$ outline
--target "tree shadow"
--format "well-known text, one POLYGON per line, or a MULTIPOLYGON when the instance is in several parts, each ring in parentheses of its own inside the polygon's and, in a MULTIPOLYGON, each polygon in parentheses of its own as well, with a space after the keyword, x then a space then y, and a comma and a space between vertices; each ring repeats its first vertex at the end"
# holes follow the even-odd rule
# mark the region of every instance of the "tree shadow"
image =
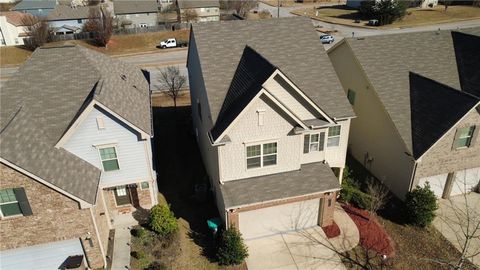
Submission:
POLYGON ((193 241, 202 248, 204 255, 210 260, 214 261, 212 250, 214 246, 213 239, 207 225, 207 219, 219 216, 217 209, 210 191, 208 178, 204 167, 192 127, 190 105, 180 107, 153 107, 154 135, 154 160, 158 177, 157 178, 159 192, 163 195, 177 218, 181 218, 187 221, 191 230, 188 234, 193 241), (207 196, 202 200, 196 196, 194 188, 199 185, 207 185, 207 196))

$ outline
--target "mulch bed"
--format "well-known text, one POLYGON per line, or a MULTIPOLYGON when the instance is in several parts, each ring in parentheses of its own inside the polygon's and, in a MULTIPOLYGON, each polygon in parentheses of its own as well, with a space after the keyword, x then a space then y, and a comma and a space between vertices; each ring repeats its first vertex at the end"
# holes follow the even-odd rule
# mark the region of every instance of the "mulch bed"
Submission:
POLYGON ((361 246, 369 250, 372 250, 382 255, 386 255, 390 257, 394 256, 395 254, 394 242, 387 233, 385 229, 379 224, 375 217, 371 217, 368 211, 357 208, 351 205, 341 205, 346 212, 352 219, 358 228, 360 236, 360 242, 361 246))
POLYGON ((336 223, 334 221, 331 225, 323 227, 322 228, 326 235, 329 239, 336 237, 340 235, 340 229, 336 223))

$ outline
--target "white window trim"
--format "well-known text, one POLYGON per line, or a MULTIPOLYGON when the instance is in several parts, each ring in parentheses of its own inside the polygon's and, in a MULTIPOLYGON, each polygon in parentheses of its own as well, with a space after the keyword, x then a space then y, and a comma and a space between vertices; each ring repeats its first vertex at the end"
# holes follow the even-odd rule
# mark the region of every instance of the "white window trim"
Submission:
MULTIPOLYGON (((6 216, 5 217, 0 207, 0 218, 3 219, 7 219, 12 218, 19 217, 23 216, 23 213, 21 214, 6 216)), ((0 203, 0 205, 12 204, 14 203, 18 204, 18 201, 15 196, 16 201, 12 201, 4 203, 0 203)), ((12 189, 13 191, 13 188, 5 188, 8 189, 12 189)))
POLYGON ((468 136, 464 137, 460 136, 453 142, 456 143, 457 143, 458 140, 463 139, 468 139, 468 145, 457 147, 454 148, 457 150, 458 150, 470 148, 470 146, 472 143, 473 136, 475 132, 475 126, 466 126, 464 127, 456 129, 458 130, 458 132, 462 129, 468 129, 469 133, 472 128, 473 128, 473 133, 468 136))
POLYGON ((274 140, 270 140, 268 141, 264 141, 252 143, 245 144, 245 149, 244 147, 245 155, 245 167, 247 171, 250 171, 260 169, 267 167, 274 167, 278 165, 278 141, 274 140), (277 147, 276 152, 275 154, 268 154, 265 156, 271 156, 276 155, 276 163, 272 165, 263 166, 263 159, 265 155, 263 153, 263 146, 264 144, 268 144, 272 143, 276 143, 277 147), (255 145, 260 145, 260 155, 258 156, 247 157, 247 147, 253 146, 257 146, 255 145), (255 158, 256 157, 260 157, 260 167, 250 168, 248 168, 247 159, 251 158, 255 158))
POLYGON ((342 126, 340 125, 333 125, 335 126, 331 126, 327 129, 327 133, 326 146, 331 148, 332 147, 339 147, 341 143, 340 141, 341 139, 342 130, 342 126), (336 127, 339 126, 340 128, 340 130, 339 135, 331 136, 330 137, 329 132, 330 128, 335 127, 336 127), (328 144, 328 140, 332 138, 337 138, 337 137, 339 138, 338 145, 334 145, 330 146, 328 144))
POLYGON ((308 152, 303 154, 308 154, 317 152, 321 152, 325 151, 326 144, 325 133, 329 132, 328 131, 328 128, 326 132, 325 130, 321 131, 312 133, 303 134, 305 135, 309 135, 309 145, 308 152), (323 147, 321 151, 320 149, 320 134, 323 133, 324 133, 324 138, 323 147), (310 148, 312 144, 318 144, 318 147, 316 151, 311 151, 310 148), (318 135, 318 140, 316 143, 314 142, 312 143, 312 135, 318 135))
MULTIPOLYGON (((100 161, 100 165, 102 170, 102 172, 107 173, 113 172, 121 170, 121 165, 117 145, 116 143, 114 144, 108 144, 96 145, 98 156, 100 161), (117 170, 109 171, 105 171, 103 164, 103 161, 100 152, 101 149, 110 148, 112 147, 116 150, 115 151, 117 157, 116 158, 118 165, 119 169, 117 170)), ((112 159, 107 159, 110 160, 114 160, 112 159)))

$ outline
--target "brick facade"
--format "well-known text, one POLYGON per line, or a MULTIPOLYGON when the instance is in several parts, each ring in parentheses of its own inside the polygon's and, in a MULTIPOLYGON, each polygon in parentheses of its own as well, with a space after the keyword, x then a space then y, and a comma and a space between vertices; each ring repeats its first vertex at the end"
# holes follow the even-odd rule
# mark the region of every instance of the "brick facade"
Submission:
POLYGON ((455 137, 456 129, 475 125, 480 129, 480 114, 477 110, 473 110, 453 129, 448 132, 439 142, 423 156, 417 166, 413 187, 417 185, 420 178, 425 177, 449 173, 470 168, 480 167, 480 136, 477 136, 471 147, 464 149, 452 149, 455 137))
POLYGON ((136 187, 130 186, 129 190, 131 198, 131 204, 120 206, 116 205, 115 193, 114 188, 104 189, 102 194, 105 196, 105 200, 108 210, 110 217, 113 218, 118 214, 131 213, 137 208, 150 209, 152 206, 150 191, 152 188, 150 182, 149 188, 143 189, 141 187, 141 183, 137 183, 136 187))
MULTIPOLYGON (((91 215, 90 209, 79 209, 79 203, 29 177, 3 164, 0 164, 0 189, 24 187, 33 215, 29 216, 6 218, 0 220, 0 250, 5 250, 58 241, 77 238, 81 239, 87 258, 88 262, 92 268, 102 268, 104 264, 104 260, 91 215), (89 235, 91 237, 93 246, 90 245, 90 241, 86 239, 89 235)), ((102 206, 92 208, 98 226, 101 239, 105 248, 107 244, 106 241, 108 237, 108 227, 102 206)))

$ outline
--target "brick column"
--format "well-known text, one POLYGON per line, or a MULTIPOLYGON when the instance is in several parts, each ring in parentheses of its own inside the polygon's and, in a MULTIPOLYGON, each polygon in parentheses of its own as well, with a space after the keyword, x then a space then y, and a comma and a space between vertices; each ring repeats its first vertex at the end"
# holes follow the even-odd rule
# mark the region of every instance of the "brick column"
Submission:
POLYGON ((319 225, 322 227, 328 226, 332 224, 333 222, 334 213, 336 198, 336 192, 332 192, 327 195, 327 192, 323 197, 320 202, 319 215, 319 225))
POLYGON ((239 219, 238 212, 234 210, 229 210, 227 213, 227 223, 229 228, 233 226, 237 229, 239 229, 239 219))

